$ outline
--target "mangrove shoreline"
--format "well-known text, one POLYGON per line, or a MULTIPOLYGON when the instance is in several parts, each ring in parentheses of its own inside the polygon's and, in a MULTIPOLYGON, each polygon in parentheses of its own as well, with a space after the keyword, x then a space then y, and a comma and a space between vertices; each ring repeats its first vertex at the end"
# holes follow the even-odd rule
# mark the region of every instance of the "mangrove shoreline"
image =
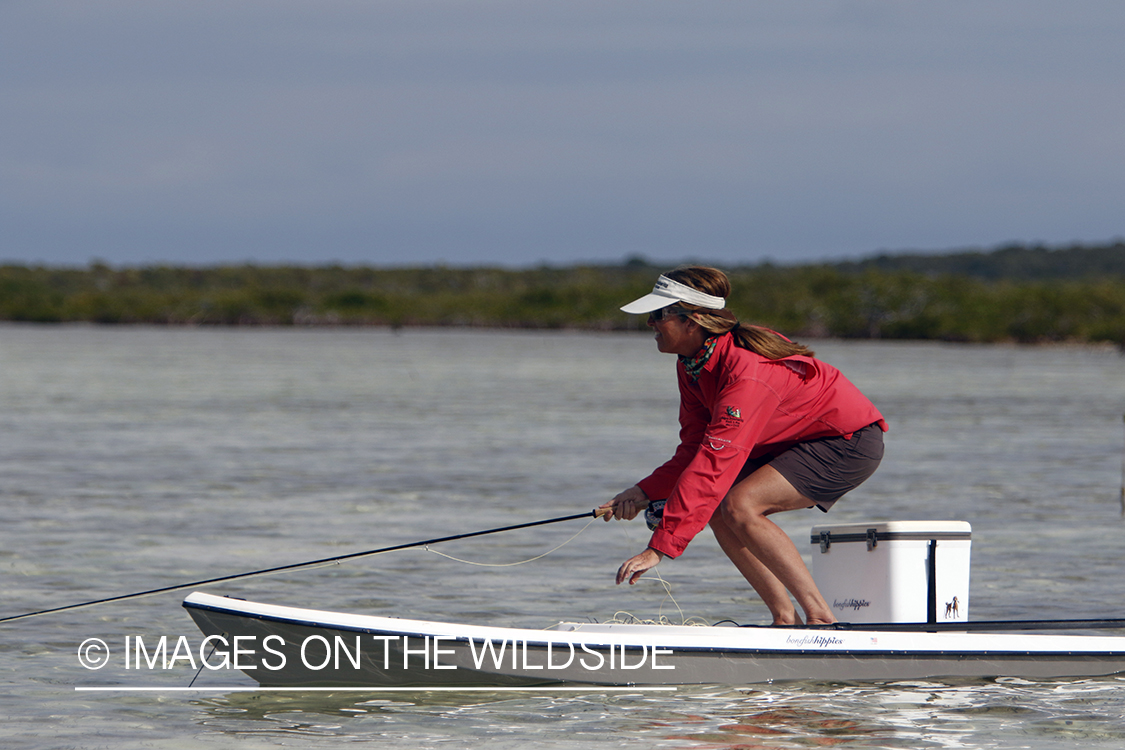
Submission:
MULTIPOLYGON (((650 290, 656 274, 664 268, 635 257, 616 265, 581 265, 514 270, 499 268, 295 266, 238 265, 205 267, 149 266, 114 268, 97 261, 84 268, 58 268, 12 264, 0 265, 0 320, 13 322, 247 326, 434 326, 598 330, 643 330, 645 318, 621 313, 618 306, 650 290)), ((1011 246, 995 250, 927 255, 881 255, 864 260, 838 264, 726 266, 735 291, 728 306, 743 320, 771 327, 794 337, 931 340, 970 342, 1064 342, 1125 344, 1125 244, 1118 242, 1104 246, 1052 248, 1011 246)))

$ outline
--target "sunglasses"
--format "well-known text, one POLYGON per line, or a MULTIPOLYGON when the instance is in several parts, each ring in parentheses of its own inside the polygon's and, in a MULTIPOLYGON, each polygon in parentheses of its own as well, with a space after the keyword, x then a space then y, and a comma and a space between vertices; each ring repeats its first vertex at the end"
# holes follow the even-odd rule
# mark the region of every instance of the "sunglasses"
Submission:
POLYGON ((686 309, 673 305, 656 310, 649 313, 649 320, 652 322, 659 322, 669 315, 673 315, 685 316, 690 313, 686 309))

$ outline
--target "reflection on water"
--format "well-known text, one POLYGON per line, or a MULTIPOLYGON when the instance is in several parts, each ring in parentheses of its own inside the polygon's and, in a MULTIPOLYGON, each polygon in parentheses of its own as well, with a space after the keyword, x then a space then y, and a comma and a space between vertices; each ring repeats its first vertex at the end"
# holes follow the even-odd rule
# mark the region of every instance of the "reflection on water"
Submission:
POLYGON ((213 731, 239 736, 369 737, 391 746, 407 746, 408 741, 440 744, 483 740, 493 747, 516 746, 534 735, 537 746, 582 746, 619 745, 624 737, 640 745, 670 747, 779 748, 844 744, 853 747, 1060 747, 1093 741, 1097 747, 1115 747, 1125 740, 1125 719, 1120 711, 1125 680, 1035 681, 1017 680, 834 685, 798 684, 751 690, 688 688, 669 695, 587 693, 530 697, 499 693, 419 693, 396 697, 372 697, 346 693, 236 694, 195 704, 207 717, 200 721, 213 731), (606 721, 611 723, 615 737, 606 737, 606 721))
MULTIPOLYGON (((589 510, 645 474, 675 447, 676 396, 672 365, 644 335, 438 331, 252 331, 0 326, 0 490, 6 514, 0 529, 0 614, 12 614, 187 581, 589 510)), ((1121 748, 1125 742, 1125 685, 1121 680, 795 685, 679 690, 674 693, 482 694, 233 693, 204 699, 173 693, 75 694, 74 685, 187 686, 194 671, 84 670, 74 654, 82 639, 99 636, 116 649, 126 636, 199 636, 173 594, 3 625, 0 744, 9 747, 101 746, 179 748, 201 745, 336 747, 343 741, 375 741, 390 747, 787 747, 844 744, 855 747, 1121 748)), ((871 481, 838 503, 830 515, 785 513, 780 525, 799 541, 816 522, 964 519, 973 525, 972 619, 1119 616, 1124 561, 1120 494, 1125 398, 1125 359, 1110 349, 816 342, 817 354, 841 368, 883 411, 892 427, 882 468, 871 481)), ((519 627, 548 627, 560 619, 605 620, 621 610, 644 619, 764 622, 769 615, 708 537, 697 538, 684 556, 659 568, 672 593, 651 577, 634 587, 613 586, 613 570, 648 541, 639 525, 597 522, 557 552, 528 564, 497 568, 470 567, 421 548, 328 568, 234 582, 210 591, 280 604, 519 627)), ((572 537, 581 526, 564 524, 442 545, 441 552, 474 562, 504 564, 531 559, 572 537)), ((197 685, 253 685, 241 674, 203 673, 197 685)))

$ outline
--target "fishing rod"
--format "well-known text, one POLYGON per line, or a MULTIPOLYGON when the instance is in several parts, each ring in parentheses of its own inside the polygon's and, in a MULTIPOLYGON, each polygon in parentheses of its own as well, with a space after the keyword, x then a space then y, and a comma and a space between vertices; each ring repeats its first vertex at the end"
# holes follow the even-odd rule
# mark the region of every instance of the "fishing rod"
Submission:
POLYGON ((259 570, 217 577, 116 596, 0 618, 0 623, 10 622, 55 613, 160 594, 218 583, 310 567, 331 564, 385 553, 475 537, 586 518, 598 518, 605 514, 605 509, 594 509, 592 511, 537 521, 396 545, 365 551, 278 566, 259 570))

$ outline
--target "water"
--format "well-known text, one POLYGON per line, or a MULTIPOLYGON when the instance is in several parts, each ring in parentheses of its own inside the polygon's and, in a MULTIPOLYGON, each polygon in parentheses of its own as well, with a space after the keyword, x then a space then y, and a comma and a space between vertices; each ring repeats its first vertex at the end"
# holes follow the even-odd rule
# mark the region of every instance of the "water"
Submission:
MULTIPOLYGON (((676 396, 672 362, 641 335, 455 331, 247 330, 0 326, 0 590, 0 616, 233 573, 589 510, 644 475, 675 447, 676 396)), ((95 636, 116 649, 126 636, 200 637, 173 593, 0 625, 0 743, 5 747, 332 747, 359 741, 397 748, 476 747, 807 747, 1119 748, 1125 744, 1125 680, 994 680, 882 684, 803 684, 625 694, 86 693, 75 685, 187 686, 195 673, 185 662, 170 670, 82 669, 75 655, 80 642, 95 636)), ((814 523, 904 519, 958 519, 973 524, 973 619, 1123 616, 1121 502, 1125 358, 1110 348, 813 342, 820 356, 844 370, 880 407, 892 426, 883 468, 826 516, 812 510, 778 517, 800 546, 814 523)), ((473 567, 420 548, 327 568, 231 582, 209 590, 278 604, 499 625, 544 627, 560 619, 607 619, 620 610, 644 618, 768 621, 768 613, 705 534, 681 558, 659 566, 672 597, 654 579, 622 589, 612 583, 617 564, 645 547, 643 525, 577 521, 442 545, 439 551, 479 563, 526 561, 583 532, 545 559, 509 567, 473 567)), ((196 686, 253 686, 241 673, 202 673, 196 686)))

